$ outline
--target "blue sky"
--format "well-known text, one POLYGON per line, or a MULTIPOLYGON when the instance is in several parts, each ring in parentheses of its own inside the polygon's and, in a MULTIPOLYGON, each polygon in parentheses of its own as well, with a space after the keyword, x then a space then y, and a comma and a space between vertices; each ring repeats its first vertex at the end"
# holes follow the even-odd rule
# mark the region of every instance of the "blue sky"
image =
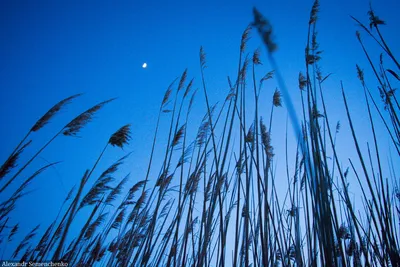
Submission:
MULTIPOLYGON (((276 57, 294 102, 299 103, 297 83, 298 71, 304 71, 304 53, 309 13, 313 1, 117 1, 0 1, 0 114, 2 147, 0 153, 2 163, 31 126, 57 101, 77 93, 85 93, 40 132, 34 135, 34 142, 27 155, 55 133, 72 118, 96 103, 114 97, 119 97, 98 113, 94 121, 82 130, 78 138, 59 137, 25 173, 27 175, 45 163, 62 160, 61 164, 40 176, 31 186, 36 190, 23 205, 19 206, 14 218, 33 217, 32 222, 23 222, 29 227, 54 216, 58 210, 60 201, 71 187, 78 182, 85 169, 91 167, 112 133, 127 122, 132 124, 133 139, 130 146, 123 151, 112 147, 102 161, 98 173, 125 153, 133 151, 129 164, 121 170, 121 178, 130 171, 133 181, 141 180, 145 168, 144 164, 150 152, 152 135, 160 102, 168 85, 188 67, 188 78, 195 77, 195 88, 200 87, 199 48, 203 46, 207 55, 206 77, 212 102, 223 100, 228 90, 226 77, 236 75, 241 33, 252 20, 252 9, 255 5, 272 23, 278 48, 276 57), (145 70, 141 66, 145 61, 149 65, 145 70)), ((366 118, 360 98, 361 86, 356 78, 355 63, 370 72, 369 66, 355 37, 356 25, 348 15, 352 15, 367 23, 369 2, 365 0, 349 1, 322 1, 319 24, 319 39, 323 54, 322 66, 325 73, 335 73, 327 83, 327 100, 335 120, 345 121, 339 88, 340 80, 344 82, 355 116, 360 118, 360 127, 366 118)), ((400 10, 400 2, 393 0, 371 1, 377 13, 388 25, 381 29, 395 55, 399 55, 400 42, 396 29, 400 23, 400 19, 396 11, 400 10)), ((261 46, 263 66, 259 69, 259 77, 270 70, 264 49, 254 30, 247 51, 251 53, 261 46)), ((206 110, 203 98, 199 95, 194 110, 194 117, 201 118, 206 110)), ((272 84, 266 91, 267 104, 277 84, 272 84)), ((274 131, 284 131, 285 125, 278 122, 274 131)), ((284 120, 287 113, 283 110, 276 113, 284 120)), ((378 48, 371 41, 365 41, 373 49, 378 48)), ((262 111, 268 117, 269 107, 262 111)), ((338 140, 346 143, 346 136, 338 140)), ((371 87, 375 86, 371 78, 371 87)))

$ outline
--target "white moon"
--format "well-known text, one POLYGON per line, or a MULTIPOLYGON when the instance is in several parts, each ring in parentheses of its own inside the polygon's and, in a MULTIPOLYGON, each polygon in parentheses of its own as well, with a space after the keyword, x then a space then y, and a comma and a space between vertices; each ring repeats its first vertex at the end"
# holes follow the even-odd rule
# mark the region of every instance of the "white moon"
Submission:
POLYGON ((147 63, 143 63, 142 68, 146 68, 147 67, 147 63))

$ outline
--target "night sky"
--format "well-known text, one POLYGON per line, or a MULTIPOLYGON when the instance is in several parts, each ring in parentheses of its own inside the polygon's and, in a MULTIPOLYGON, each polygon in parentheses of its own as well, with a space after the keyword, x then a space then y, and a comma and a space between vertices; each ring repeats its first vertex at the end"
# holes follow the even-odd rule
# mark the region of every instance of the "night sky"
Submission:
MULTIPOLYGON (((0 162, 4 161, 30 128, 46 111, 63 98, 79 93, 84 93, 58 115, 41 131, 32 135, 33 144, 21 158, 22 162, 70 120, 93 105, 110 98, 118 97, 97 113, 92 123, 83 129, 76 138, 60 136, 21 176, 26 177, 40 167, 50 162, 63 161, 39 176, 31 185, 33 192, 18 204, 12 220, 21 222, 21 237, 39 222, 46 226, 56 215, 61 203, 72 186, 78 183, 85 170, 91 168, 111 134, 127 123, 132 124, 132 142, 122 151, 118 148, 110 148, 100 163, 98 174, 126 153, 133 153, 118 175, 120 179, 131 172, 131 184, 142 179, 145 171, 160 103, 169 84, 187 68, 189 79, 194 78, 194 88, 201 88, 200 75, 199 50, 202 45, 207 55, 206 77, 211 103, 223 101, 229 90, 227 76, 234 80, 237 70, 241 34, 253 19, 252 10, 254 6, 270 20, 278 48, 275 57, 295 106, 299 106, 300 98, 297 82, 298 73, 305 70, 304 56, 309 15, 313 1, 237 1, 48 1, 0 1, 0 105, 1 139, 0 162), (146 61, 148 67, 141 68, 146 61)), ((321 65, 325 74, 334 73, 326 82, 327 105, 332 114, 331 122, 341 121, 343 131, 349 131, 340 92, 340 81, 343 81, 362 141, 365 124, 367 120, 361 86, 357 78, 355 65, 359 64, 364 69, 371 88, 377 88, 370 67, 355 36, 355 31, 360 29, 350 17, 352 15, 368 25, 369 1, 365 0, 321 1, 318 25, 318 40, 323 51, 321 65)), ((371 1, 375 13, 388 24, 382 27, 382 32, 395 55, 400 55, 400 40, 398 36, 400 1, 395 0, 371 1)), ((257 33, 253 29, 247 51, 251 57, 255 49, 260 48, 262 64, 257 71, 258 79, 270 70, 265 49, 257 33)), ((277 110, 272 138, 277 150, 283 146, 281 137, 285 133, 286 109, 277 110)), ((194 131, 207 109, 200 89, 193 111, 194 131)), ((261 109, 262 115, 268 118, 272 93, 278 85, 275 81, 265 85, 264 92, 266 107, 261 109)), ((349 135, 338 136, 339 149, 344 159, 355 155, 348 147, 349 135)), ((378 61, 381 50, 361 31, 366 44, 373 53, 373 60, 378 61)), ((383 131, 378 133, 384 147, 389 141, 383 131)), ((276 164, 284 164, 284 154, 277 153, 276 164)), ((167 126, 168 114, 164 114, 161 126, 167 126)), ((165 145, 166 141, 161 137, 159 145, 165 145)), ((18 186, 21 178, 11 188, 18 186)), ((158 166, 153 173, 158 173, 158 166)))

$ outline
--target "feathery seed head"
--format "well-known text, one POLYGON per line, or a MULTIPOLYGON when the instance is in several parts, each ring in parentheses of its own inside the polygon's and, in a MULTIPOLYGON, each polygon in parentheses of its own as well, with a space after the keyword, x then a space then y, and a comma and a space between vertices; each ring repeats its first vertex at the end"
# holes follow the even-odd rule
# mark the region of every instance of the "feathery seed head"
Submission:
POLYGON ((245 83, 247 72, 249 62, 249 58, 248 60, 247 56, 243 64, 240 74, 241 82, 244 83, 245 83))
POLYGON ((186 68, 182 75, 179 83, 178 90, 177 89, 178 93, 183 87, 187 77, 187 70, 186 68))
POLYGON ((66 125, 63 130, 63 134, 66 136, 74 136, 88 123, 92 120, 94 114, 99 110, 106 104, 114 100, 115 98, 99 103, 86 111, 82 113, 66 125))
POLYGON ((362 69, 357 65, 356 66, 357 72, 357 76, 360 81, 361 81, 362 85, 366 84, 365 83, 364 78, 364 74, 362 69))
POLYGON ((178 78, 178 77, 174 79, 168 87, 164 95, 163 100, 161 105, 161 109, 162 107, 163 109, 168 102, 172 91, 172 88, 174 84, 178 78))
POLYGON ((194 171, 190 176, 185 186, 185 194, 192 195, 197 191, 199 181, 200 181, 201 176, 201 172, 199 171, 194 171))
POLYGON ((256 65, 262 64, 260 60, 260 49, 259 49, 255 50, 255 51, 253 55, 253 64, 256 65))
POLYGON ((119 213, 111 226, 112 229, 118 229, 121 225, 125 215, 125 209, 126 208, 122 209, 119 213))
POLYGON ((89 226, 86 232, 85 233, 84 238, 86 239, 90 239, 94 234, 99 226, 103 223, 105 219, 108 214, 109 213, 104 213, 100 215, 99 215, 95 221, 91 224, 89 226))
POLYGON ((298 81, 300 90, 302 90, 303 91, 307 84, 307 81, 304 75, 300 72, 299 75, 298 81))
POLYGON ((345 251, 346 249, 346 254, 351 257, 351 255, 352 257, 357 250, 358 250, 358 246, 356 242, 353 238, 350 238, 348 242, 347 243, 346 247, 345 251))
POLYGON ((138 182, 130 188, 128 198, 127 196, 127 200, 131 200, 134 196, 134 195, 141 187, 145 185, 146 181, 144 180, 138 182))
POLYGON ((18 223, 15 225, 14 226, 10 232, 10 233, 8 237, 8 242, 11 242, 13 236, 17 233, 19 228, 19 224, 18 223))
POLYGON ((123 126, 110 137, 109 142, 112 146, 116 146, 122 148, 123 148, 123 146, 128 144, 131 139, 130 133, 131 135, 130 128, 130 124, 126 124, 128 125, 123 126))
POLYGON ((338 232, 338 238, 341 239, 349 239, 350 237, 350 235, 348 227, 347 227, 343 224, 339 227, 338 232))
POLYGON ((267 168, 269 168, 271 161, 274 155, 273 150, 273 148, 271 144, 271 140, 270 133, 267 129, 264 123, 263 122, 262 117, 260 120, 261 138, 262 143, 264 147, 264 150, 266 154, 267 158, 267 168))
POLYGON ((129 174, 123 179, 122 179, 120 183, 110 192, 105 201, 106 206, 107 205, 112 203, 122 191, 123 188, 125 184, 128 180, 129 176, 129 174))
POLYGON ((245 137, 245 142, 249 143, 253 143, 254 141, 254 125, 251 125, 246 136, 245 137))
POLYGON ((30 140, 21 147, 5 161, 5 162, 0 168, 0 180, 8 174, 11 170, 17 166, 17 162, 19 157, 27 146, 33 141, 30 140))
POLYGON ((297 215, 298 211, 298 207, 297 207, 293 205, 291 208, 292 209, 287 210, 288 215, 292 217, 295 217, 297 215))
POLYGON ((187 86, 184 94, 184 97, 186 97, 189 93, 193 84, 193 82, 194 78, 193 77, 187 86))
POLYGON ((192 94, 192 95, 189 102, 188 108, 188 112, 190 112, 192 108, 195 98, 195 97, 197 93, 198 89, 196 89, 192 94))
POLYGON ((386 24, 385 21, 381 20, 378 16, 376 16, 371 6, 370 5, 370 10, 368 12, 370 23, 370 28, 371 30, 374 26, 375 28, 379 25, 384 25, 386 24))
POLYGON ((315 0, 311 11, 310 16, 309 23, 310 25, 316 22, 318 18, 317 16, 319 11, 319 1, 317 0, 315 0))
POLYGON ((265 83, 263 82, 273 78, 274 74, 274 71, 270 71, 265 75, 264 76, 260 81, 259 89, 260 88, 261 88, 263 83, 265 83))
POLYGON ((169 87, 165 93, 162 103, 162 106, 164 106, 168 101, 172 91, 171 87, 170 89, 169 87))
POLYGON ((184 134, 185 129, 185 125, 186 124, 182 125, 176 133, 173 139, 172 143, 172 147, 174 147, 179 144, 180 141, 184 134))
POLYGON ((275 107, 279 107, 282 106, 282 102, 281 95, 280 91, 277 89, 276 89, 273 96, 273 104, 275 107))
POLYGON ((249 25, 245 30, 242 35, 241 41, 240 50, 242 53, 245 51, 247 42, 250 38, 250 36, 251 26, 249 25))
POLYGON ((254 17, 254 21, 252 25, 256 27, 265 45, 267 46, 269 53, 276 51, 277 47, 276 43, 273 41, 272 26, 268 20, 255 8, 253 10, 254 17))
POLYGON ((72 96, 71 96, 63 100, 62 100, 55 105, 42 116, 35 124, 31 129, 32 132, 35 132, 39 130, 45 126, 50 120, 52 118, 64 107, 68 104, 75 98, 81 96, 81 94, 77 94, 72 96))
POLYGON ((206 68, 206 56, 203 48, 201 45, 200 52, 200 61, 201 67, 202 69, 206 68))

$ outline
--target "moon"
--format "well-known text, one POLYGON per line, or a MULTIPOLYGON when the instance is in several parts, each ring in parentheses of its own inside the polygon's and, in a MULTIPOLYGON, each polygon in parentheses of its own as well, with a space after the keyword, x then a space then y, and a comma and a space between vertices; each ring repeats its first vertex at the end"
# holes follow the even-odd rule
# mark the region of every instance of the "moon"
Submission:
POLYGON ((147 68, 147 63, 145 63, 147 62, 143 63, 142 68, 145 68, 143 69, 147 68))

